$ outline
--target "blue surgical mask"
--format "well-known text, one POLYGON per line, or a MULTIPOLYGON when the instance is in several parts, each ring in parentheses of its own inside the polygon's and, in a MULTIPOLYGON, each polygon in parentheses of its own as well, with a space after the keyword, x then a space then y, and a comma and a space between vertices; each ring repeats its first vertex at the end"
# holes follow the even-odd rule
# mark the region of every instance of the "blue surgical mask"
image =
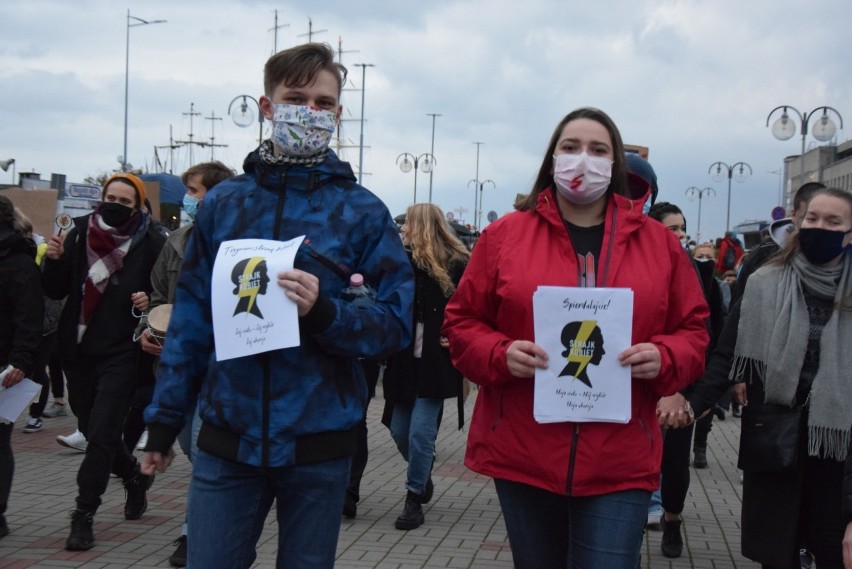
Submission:
POLYGON ((201 200, 197 198, 193 197, 188 194, 185 194, 182 203, 183 207, 190 219, 194 220, 197 214, 199 205, 201 200))

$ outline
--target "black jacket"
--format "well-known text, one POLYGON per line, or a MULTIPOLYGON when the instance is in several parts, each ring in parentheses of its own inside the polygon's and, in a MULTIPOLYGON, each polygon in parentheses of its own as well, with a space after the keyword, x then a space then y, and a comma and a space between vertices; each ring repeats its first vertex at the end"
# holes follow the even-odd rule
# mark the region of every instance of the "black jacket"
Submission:
POLYGON ((87 229, 91 215, 75 218, 75 227, 69 231, 64 243, 64 252, 59 260, 46 259, 43 274, 44 293, 51 298, 58 299, 68 296, 60 320, 57 336, 58 344, 62 357, 72 361, 78 354, 95 355, 116 354, 128 349, 138 349, 133 340, 133 332, 139 320, 132 315, 131 293, 144 291, 150 294, 152 289, 150 279, 151 272, 165 239, 151 224, 143 237, 131 247, 124 259, 122 269, 112 275, 81 342, 77 343, 77 331, 82 303, 82 292, 88 269, 86 254, 87 229))
MULTIPOLYGON (((412 337, 415 336, 416 322, 423 322, 423 332, 422 355, 420 359, 414 358, 414 341, 405 349, 389 358, 383 379, 384 395, 386 401, 391 405, 396 402, 411 403, 418 397, 442 399, 455 397, 462 399, 462 374, 453 367, 448 349, 440 346, 440 332, 444 318, 444 310, 449 299, 444 294, 438 282, 426 272, 413 264, 415 276, 415 295, 412 337)), ((464 263, 458 262, 451 265, 449 269, 450 278, 456 286, 461 278, 465 267, 464 263)))
POLYGON ((4 369, 8 363, 21 370, 27 375, 31 374, 36 354, 42 338, 42 330, 44 314, 44 302, 39 271, 35 261, 36 246, 33 242, 9 228, 1 228, 0 233, 0 370, 4 369))

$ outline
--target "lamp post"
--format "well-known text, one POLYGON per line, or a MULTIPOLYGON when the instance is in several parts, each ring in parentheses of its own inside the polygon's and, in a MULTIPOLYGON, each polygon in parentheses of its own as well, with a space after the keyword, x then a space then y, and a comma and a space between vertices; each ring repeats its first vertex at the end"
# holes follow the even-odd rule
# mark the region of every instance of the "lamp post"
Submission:
POLYGON ((713 197, 717 194, 714 189, 710 187, 707 187, 700 189, 694 186, 692 186, 686 189, 685 193, 689 200, 694 200, 697 195, 699 203, 698 206, 698 215, 696 237, 696 242, 701 244, 701 236, 700 227, 701 221, 702 199, 706 193, 709 197, 713 197))
POLYGON ((256 105, 259 125, 258 146, 262 141, 264 116, 261 111, 259 101, 250 95, 238 95, 229 103, 228 112, 235 124, 242 128, 246 128, 254 122, 254 111, 249 108, 248 101, 249 99, 256 105), (240 103, 235 108, 234 103, 240 100, 240 103))
POLYGON ((156 20, 148 21, 137 17, 131 16, 129 8, 127 14, 126 39, 126 57, 125 80, 124 120, 124 142, 122 160, 122 171, 127 171, 127 151, 128 129, 128 104, 129 82, 129 50, 130 28, 140 26, 162 23, 166 23, 166 20, 156 20), (130 20, 134 20, 133 24, 130 20))
POLYGON ((404 152, 397 156, 396 162, 399 166, 402 172, 407 173, 414 169, 414 196, 413 203, 416 204, 417 172, 418 168, 425 173, 431 172, 436 161, 434 156, 430 153, 424 153, 416 157, 408 152, 404 152))
POLYGON ((364 123, 365 101, 365 89, 366 67, 373 67, 376 65, 369 63, 355 63, 354 66, 362 68, 361 102, 360 132, 359 153, 358 182, 360 186, 362 184, 363 164, 364 134, 364 123))
POLYGON ((750 165, 744 162, 738 162, 730 166, 724 162, 719 161, 712 163, 708 171, 715 182, 721 182, 724 178, 723 168, 727 170, 728 187, 727 202, 726 232, 730 230, 730 215, 731 193, 731 180, 735 170, 738 170, 737 175, 737 181, 741 182, 753 173, 750 165), (747 167, 748 173, 744 173, 747 167))
POLYGON ((802 113, 794 107, 787 105, 781 105, 772 110, 767 117, 766 127, 769 127, 769 122, 772 116, 780 109, 782 115, 772 124, 772 133, 775 138, 783 141, 788 140, 796 134, 796 124, 789 118, 788 109, 792 110, 799 118, 801 125, 801 131, 802 135, 799 176, 804 184, 804 169, 805 141, 808 131, 808 123, 818 111, 822 111, 822 115, 812 131, 813 136, 819 141, 824 142, 829 140, 835 135, 837 128, 829 115, 829 111, 833 112, 839 120, 841 129, 843 126, 843 119, 839 112, 834 108, 827 106, 818 107, 809 112, 802 113))
POLYGON ((477 226, 477 212, 479 211, 479 207, 478 201, 479 195, 477 191, 479 184, 479 169, 480 147, 485 143, 476 141, 472 143, 476 145, 476 176, 474 180, 476 185, 474 189, 475 199, 474 209, 473 214, 473 223, 475 229, 477 226))
MULTIPOLYGON (((427 113, 427 116, 432 116, 432 129, 431 148, 430 152, 434 155, 435 128, 436 117, 442 116, 441 114, 433 113, 427 113)), ((432 194, 433 178, 433 174, 434 173, 430 172, 429 181, 429 203, 432 203, 432 194)))
POLYGON ((13 185, 15 182, 16 166, 16 162, 14 158, 4 160, 0 160, 0 168, 4 171, 8 171, 9 166, 12 165, 12 181, 13 185))
POLYGON ((474 212, 474 228, 479 229, 481 222, 482 211, 483 195, 484 186, 491 183, 492 189, 496 189, 496 183, 492 180, 488 179, 483 181, 473 180, 469 180, 468 187, 469 187, 471 183, 476 184, 475 191, 479 189, 478 196, 479 196, 478 203, 479 209, 474 212))

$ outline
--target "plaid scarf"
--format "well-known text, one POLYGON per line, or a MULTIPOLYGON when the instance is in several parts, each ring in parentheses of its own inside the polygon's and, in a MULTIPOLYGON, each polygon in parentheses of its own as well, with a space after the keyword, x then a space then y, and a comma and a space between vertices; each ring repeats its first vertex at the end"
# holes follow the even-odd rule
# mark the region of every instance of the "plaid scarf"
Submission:
POLYGON ((260 158, 264 163, 273 164, 277 164, 289 166, 296 165, 309 167, 316 166, 322 163, 327 158, 328 148, 324 149, 314 155, 302 157, 290 156, 285 154, 275 155, 273 143, 271 140, 264 140, 258 149, 260 158))
POLYGON ((88 272, 83 288, 83 295, 78 328, 77 341, 80 342, 106 289, 111 276, 122 269, 124 258, 132 245, 144 235, 149 223, 149 215, 144 210, 134 215, 122 226, 114 228, 103 222, 99 207, 90 217, 87 230, 86 253, 88 272))

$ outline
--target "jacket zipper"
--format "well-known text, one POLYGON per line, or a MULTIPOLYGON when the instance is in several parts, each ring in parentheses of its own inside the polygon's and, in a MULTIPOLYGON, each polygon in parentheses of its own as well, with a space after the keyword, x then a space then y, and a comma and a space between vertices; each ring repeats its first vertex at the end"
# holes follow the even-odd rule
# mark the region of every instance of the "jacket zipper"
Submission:
MULTIPOLYGON (((263 380, 263 388, 261 454, 261 464, 265 467, 269 467, 270 445, 269 437, 270 429, 270 410, 271 388, 270 365, 270 355, 268 351, 261 355, 261 364, 263 380)), ((286 169, 279 184, 279 190, 276 211, 275 223, 273 233, 273 239, 278 241, 280 233, 281 220, 286 199, 286 169)))
POLYGON ((572 496, 572 490, 574 470, 576 462, 576 452, 579 438, 580 424, 575 423, 572 438, 572 446, 570 454, 568 472, 566 483, 566 496, 572 496))
POLYGON ((498 409, 498 415, 494 422, 493 422, 491 427, 493 432, 497 428, 503 417, 503 405, 506 387, 502 387, 500 393, 498 409))
POLYGON ((610 235, 610 239, 608 244, 606 257, 604 265, 603 280, 600 286, 607 286, 608 280, 609 269, 615 237, 616 215, 617 205, 613 204, 612 215, 611 213, 610 235))

